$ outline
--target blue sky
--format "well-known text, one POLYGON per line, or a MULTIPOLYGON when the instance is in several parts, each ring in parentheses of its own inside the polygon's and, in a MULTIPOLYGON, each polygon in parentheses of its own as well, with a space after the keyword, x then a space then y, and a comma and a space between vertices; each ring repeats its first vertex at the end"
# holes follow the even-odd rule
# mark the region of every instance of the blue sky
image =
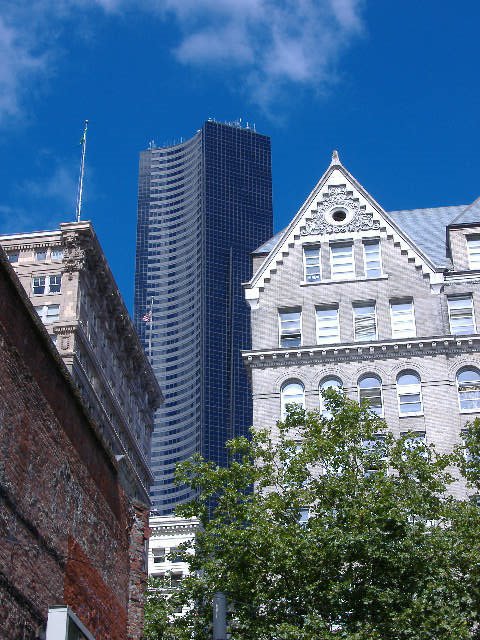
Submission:
POLYGON ((73 219, 83 119, 90 119, 83 218, 92 219, 126 302, 131 309, 134 267, 138 152, 152 140, 161 145, 192 136, 209 116, 225 122, 240 118, 256 125, 258 131, 272 136, 275 228, 281 228, 290 220, 329 163, 332 149, 337 148, 344 163, 386 210, 468 203, 479 195, 480 99, 478 31, 480 2, 467 0, 460 5, 436 0, 389 2, 378 0, 114 0, 0 0, 0 233, 53 228, 60 222, 73 219))

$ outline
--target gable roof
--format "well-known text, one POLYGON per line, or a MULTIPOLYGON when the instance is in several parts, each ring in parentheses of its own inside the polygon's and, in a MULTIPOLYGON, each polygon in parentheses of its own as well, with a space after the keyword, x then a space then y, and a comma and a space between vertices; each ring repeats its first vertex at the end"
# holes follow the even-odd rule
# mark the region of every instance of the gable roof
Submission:
POLYGON ((244 284, 246 298, 251 305, 255 305, 260 291, 294 244, 304 235, 323 233, 336 235, 344 233, 347 227, 337 230, 332 228, 331 221, 320 213, 321 209, 330 208, 336 204, 345 204, 353 216, 347 223, 349 232, 361 229, 366 230, 384 228, 389 236, 400 246, 406 257, 430 277, 431 284, 442 278, 445 263, 439 250, 433 254, 443 263, 437 266, 430 253, 425 252, 425 242, 423 247, 414 242, 398 222, 386 212, 342 164, 339 159, 338 154, 335 150, 332 155, 332 160, 329 166, 287 227, 257 249, 254 254, 265 258, 250 280, 244 284))
POLYGON ((480 198, 477 198, 472 204, 468 206, 454 219, 450 223, 451 226, 463 225, 467 225, 471 224, 480 223, 480 198))
POLYGON ((466 205, 406 210, 390 211, 389 215, 405 233, 413 244, 420 248, 424 254, 428 256, 437 268, 446 268, 451 266, 451 261, 447 258, 446 227, 465 210, 466 205))

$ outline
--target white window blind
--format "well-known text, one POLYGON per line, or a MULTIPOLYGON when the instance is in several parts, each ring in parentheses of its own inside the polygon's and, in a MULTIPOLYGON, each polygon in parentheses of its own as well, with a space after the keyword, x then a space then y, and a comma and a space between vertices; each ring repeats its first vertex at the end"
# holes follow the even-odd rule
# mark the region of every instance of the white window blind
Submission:
POLYGON ((453 297, 447 298, 450 327, 450 332, 454 335, 466 335, 475 333, 475 326, 472 296, 468 295, 469 296, 453 297))
POLYGON ((480 371, 477 369, 472 367, 464 369, 457 374, 457 384, 460 410, 463 412, 480 411, 480 371))
POLYGON ((340 341, 339 312, 337 304, 330 306, 324 306, 316 308, 316 322, 317 344, 325 344, 336 343, 340 341))
POLYGON ((423 413, 423 408, 421 390, 421 381, 419 376, 414 372, 402 372, 397 379, 397 389, 399 413, 401 416, 408 415, 418 415, 423 413))
POLYGON ((364 341, 375 340, 377 336, 376 317, 376 313, 375 304, 369 303, 370 304, 360 305, 356 304, 353 308, 354 314, 354 339, 357 341, 364 341))
POLYGON ((467 239, 467 245, 468 257, 469 265, 470 269, 475 270, 480 269, 480 236, 473 236, 468 238, 467 239))
POLYGON ((355 277, 355 272, 353 254, 353 243, 343 243, 341 244, 333 244, 330 246, 331 254, 331 279, 347 279, 355 277))
POLYGON ((374 278, 382 275, 382 270, 380 252, 380 242, 376 239, 371 241, 365 241, 363 245, 364 251, 365 275, 368 278, 374 278))
POLYGON ((416 335, 416 330, 414 312, 413 300, 405 300, 401 301, 390 301, 392 332, 392 337, 396 338, 413 337, 416 335))
POLYGON ((291 348, 301 346, 301 311, 286 311, 284 312, 279 312, 279 328, 280 334, 279 341, 280 347, 291 348))
POLYGON ((311 246, 309 247, 304 247, 303 256, 304 254, 304 278, 306 282, 316 282, 320 281, 321 277, 320 262, 320 246, 311 246))

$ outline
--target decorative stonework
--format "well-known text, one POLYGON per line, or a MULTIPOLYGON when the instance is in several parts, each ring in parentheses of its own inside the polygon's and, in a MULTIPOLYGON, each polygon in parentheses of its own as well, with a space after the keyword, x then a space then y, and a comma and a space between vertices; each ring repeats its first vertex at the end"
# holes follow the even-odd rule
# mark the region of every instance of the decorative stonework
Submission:
POLYGON ((64 254, 63 263, 66 273, 68 274, 69 280, 71 280, 74 272, 77 272, 84 268, 86 261, 86 252, 82 242, 78 234, 74 232, 67 233, 64 233, 63 237, 64 243, 64 254))
POLYGON ((316 346, 294 350, 243 352, 243 358, 246 366, 250 368, 292 367, 301 364, 316 365, 314 364, 324 365, 328 363, 336 364, 357 361, 375 361, 379 359, 391 359, 432 356, 439 355, 457 356, 463 353, 480 353, 480 335, 470 336, 446 336, 435 339, 423 339, 416 338, 403 342, 389 341, 363 345, 353 344, 330 346, 316 346))
POLYGON ((366 211, 366 207, 359 204, 359 199, 354 197, 353 192, 348 190, 346 185, 328 185, 328 192, 323 194, 322 199, 318 204, 316 210, 312 212, 312 216, 300 230, 301 235, 305 236, 310 235, 318 235, 373 230, 378 230, 380 227, 380 222, 373 219, 373 214, 366 211), (344 223, 340 222, 333 222, 329 213, 336 209, 340 209, 350 213, 346 217, 344 223))

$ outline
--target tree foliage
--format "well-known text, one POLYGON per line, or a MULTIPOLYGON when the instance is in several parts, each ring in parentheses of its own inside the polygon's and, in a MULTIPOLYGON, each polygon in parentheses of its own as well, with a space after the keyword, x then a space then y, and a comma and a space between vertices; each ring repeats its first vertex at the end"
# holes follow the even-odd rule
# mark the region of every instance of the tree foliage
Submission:
POLYGON ((251 440, 238 438, 228 442, 232 463, 225 469, 197 457, 182 464, 177 479, 198 491, 198 498, 178 509, 179 515, 199 517, 203 526, 195 542, 195 556, 183 550, 192 572, 169 602, 161 594, 151 595, 147 617, 147 637, 153 640, 210 639, 211 601, 216 590, 226 593, 231 609, 229 624, 232 640, 453 640, 480 639, 479 617, 480 589, 480 523, 476 503, 454 498, 456 484, 461 474, 480 491, 480 423, 474 422, 467 436, 468 457, 460 447, 450 455, 440 455, 410 434, 396 440, 368 409, 331 390, 325 393, 331 417, 293 407, 273 433, 254 429, 251 440), (172 614, 172 608, 184 604, 183 614, 172 614), (157 616, 157 627, 151 622, 157 616))

